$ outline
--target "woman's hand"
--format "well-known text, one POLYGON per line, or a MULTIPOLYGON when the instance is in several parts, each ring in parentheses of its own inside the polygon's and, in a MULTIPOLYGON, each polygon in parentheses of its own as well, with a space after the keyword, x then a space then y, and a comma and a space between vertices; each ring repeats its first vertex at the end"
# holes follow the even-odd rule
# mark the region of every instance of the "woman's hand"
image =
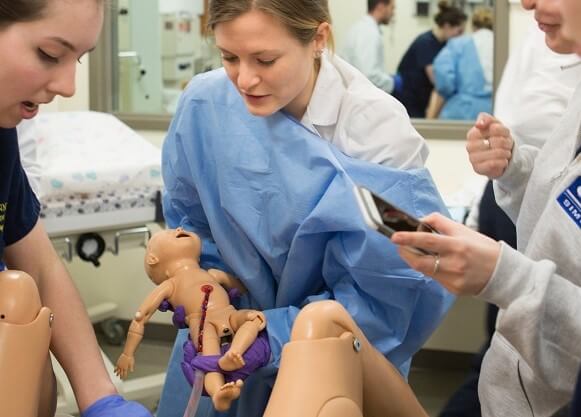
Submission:
POLYGON ((406 232, 399 232, 394 234, 391 239, 394 244, 401 246, 399 252, 402 258, 414 269, 437 280, 447 289, 451 292, 458 295, 475 295, 481 292, 492 276, 500 253, 500 243, 493 240, 445 217, 438 213, 434 213, 421 220, 436 229, 440 233, 406 232), (405 247, 416 247, 440 254, 436 256, 419 255, 405 247))
POLYGON ((485 113, 481 113, 478 118, 474 126, 468 131, 467 138, 466 148, 469 155, 469 159, 475 172, 493 179, 500 177, 505 171, 512 157, 512 151, 514 143, 509 130, 499 121, 490 115, 485 113))

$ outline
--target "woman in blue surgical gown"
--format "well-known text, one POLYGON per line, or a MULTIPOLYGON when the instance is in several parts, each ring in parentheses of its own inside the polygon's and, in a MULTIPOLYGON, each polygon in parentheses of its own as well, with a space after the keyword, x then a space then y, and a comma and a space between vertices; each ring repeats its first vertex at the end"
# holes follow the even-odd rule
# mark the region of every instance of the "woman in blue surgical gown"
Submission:
MULTIPOLYGON (((213 0, 209 6, 209 23, 222 56, 224 68, 196 76, 183 94, 163 148, 164 214, 169 228, 181 226, 199 234, 203 240, 202 267, 223 269, 240 278, 249 291, 236 306, 263 309, 267 318, 267 332, 272 353, 270 362, 245 380, 242 395, 225 416, 261 417, 279 364, 282 346, 289 340, 290 329, 300 308, 312 301, 334 299, 344 306, 373 344, 406 376, 413 356, 440 321, 452 301, 450 294, 428 277, 408 269, 385 237, 365 226, 353 195, 353 184, 362 183, 417 216, 446 210, 424 165, 428 153, 426 145, 411 124, 402 105, 369 82, 362 74, 326 49, 333 44, 327 0, 252 1, 213 0)), ((157 417, 182 417, 191 389, 179 369, 186 332, 181 331, 175 344, 157 417)), ((201 400, 197 416, 216 415, 205 398, 201 400)))
POLYGON ((472 22, 474 33, 450 40, 435 58, 433 66, 435 79, 435 89, 443 98, 445 102, 440 114, 440 119, 475 120, 480 112, 490 113, 492 109, 493 55, 493 16, 491 8, 479 8, 473 13, 472 22))

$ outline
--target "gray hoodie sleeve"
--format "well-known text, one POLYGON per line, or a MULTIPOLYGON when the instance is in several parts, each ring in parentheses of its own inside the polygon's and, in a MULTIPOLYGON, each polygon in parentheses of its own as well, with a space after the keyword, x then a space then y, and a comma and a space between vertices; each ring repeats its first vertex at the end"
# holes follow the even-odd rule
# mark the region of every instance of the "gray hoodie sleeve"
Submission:
POLYGON ((568 391, 575 382, 581 357, 581 288, 557 273, 555 264, 548 260, 534 261, 515 250, 503 242, 500 257, 492 277, 478 297, 484 300, 497 305, 502 309, 497 331, 516 349, 532 369, 537 378, 557 390, 568 391))
POLYGON ((528 182, 534 166, 534 162, 539 151, 539 148, 529 145, 518 145, 516 142, 513 148, 513 156, 505 172, 501 177, 494 181, 494 187, 495 197, 498 204, 507 214, 515 224, 517 219, 528 182))

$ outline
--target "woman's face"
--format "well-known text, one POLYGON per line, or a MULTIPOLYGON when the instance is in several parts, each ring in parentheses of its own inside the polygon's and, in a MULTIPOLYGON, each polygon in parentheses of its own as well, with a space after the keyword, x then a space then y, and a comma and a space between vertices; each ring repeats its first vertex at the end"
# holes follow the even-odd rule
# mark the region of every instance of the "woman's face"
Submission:
POLYGON ((563 22, 560 7, 561 0, 521 0, 522 5, 526 10, 535 10, 535 18, 539 27, 545 34, 545 40, 548 47, 555 52, 564 54, 573 52, 574 48, 574 43, 564 37, 562 30, 562 24, 563 22))
POLYGON ((0 30, 0 56, 2 60, 0 67, 0 127, 8 128, 16 126, 22 119, 30 119, 37 114, 39 104, 51 102, 57 94, 66 97, 73 96, 75 89, 75 73, 77 62, 81 57, 95 46, 103 22, 103 4, 95 0, 49 0, 44 16, 36 21, 14 23, 0 30))
POLYGON ((316 51, 324 47, 326 39, 316 39, 307 45, 301 43, 289 33, 287 29, 275 18, 259 10, 252 10, 228 22, 220 23, 214 29, 216 43, 221 52, 224 67, 229 77, 240 93, 250 113, 257 116, 267 116, 283 109, 300 120, 305 112, 313 90, 316 77, 314 62, 316 51))
POLYGON ((575 50, 576 53, 581 55, 581 0, 562 0, 561 5, 562 15, 564 16, 563 23, 563 28, 562 28, 564 36, 572 40, 576 43, 575 50))

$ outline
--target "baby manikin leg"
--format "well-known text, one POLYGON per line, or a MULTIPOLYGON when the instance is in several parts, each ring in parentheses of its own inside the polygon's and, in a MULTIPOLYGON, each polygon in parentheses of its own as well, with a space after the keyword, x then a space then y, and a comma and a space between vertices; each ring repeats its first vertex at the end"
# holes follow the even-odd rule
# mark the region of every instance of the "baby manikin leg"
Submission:
POLYGON ((358 341, 349 331, 338 337, 310 340, 291 341, 285 345, 282 352, 280 369, 264 417, 362 417, 363 386, 361 357, 358 351, 358 341))
POLYGON ((48 308, 42 307, 36 283, 28 274, 18 271, 2 271, 0 275, 0 416, 36 417, 39 413, 39 401, 41 397, 41 390, 46 388, 46 373, 51 332, 52 314, 48 308))

